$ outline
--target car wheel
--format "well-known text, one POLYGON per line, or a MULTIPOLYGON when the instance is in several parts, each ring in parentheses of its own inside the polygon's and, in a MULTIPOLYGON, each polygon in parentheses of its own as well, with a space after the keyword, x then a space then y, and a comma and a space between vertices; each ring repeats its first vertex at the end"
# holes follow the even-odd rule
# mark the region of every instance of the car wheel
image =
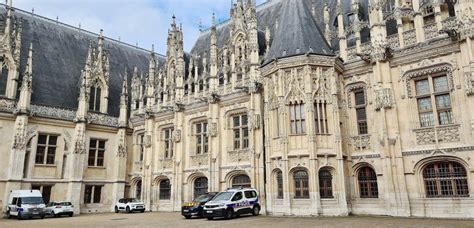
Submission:
POLYGON ((126 210, 126 212, 129 213, 131 213, 130 209, 127 205, 126 210))
POLYGON ((73 217, 74 215, 74 213, 70 213, 69 216, 69 217, 73 217))
POLYGON ((187 219, 189 219, 193 216, 188 215, 183 216, 187 219))
POLYGON ((258 206, 254 206, 254 209, 253 207, 252 213, 254 216, 258 216, 260 212, 260 207, 258 206))
POLYGON ((119 210, 117 206, 116 206, 114 210, 116 212, 114 213, 119 213, 119 210))
POLYGON ((234 215, 233 210, 231 209, 229 209, 225 212, 224 219, 232 219, 234 215))
POLYGON ((207 217, 208 220, 213 220, 213 217, 207 217))
POLYGON ((46 217, 43 215, 39 218, 44 219, 46 217))
POLYGON ((7 211, 6 216, 7 219, 11 219, 11 216, 10 211, 7 211))
POLYGON ((23 218, 21 212, 18 212, 17 220, 18 218, 18 220, 22 220, 23 218))
POLYGON ((144 213, 145 211, 146 210, 141 210, 140 213, 144 213))

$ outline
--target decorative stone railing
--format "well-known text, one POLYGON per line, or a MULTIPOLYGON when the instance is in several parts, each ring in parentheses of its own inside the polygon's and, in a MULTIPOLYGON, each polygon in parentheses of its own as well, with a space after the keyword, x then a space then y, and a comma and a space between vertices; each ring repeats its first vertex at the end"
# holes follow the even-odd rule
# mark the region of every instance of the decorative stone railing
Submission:
POLYGON ((441 143, 451 143, 460 141, 460 125, 454 124, 456 125, 450 125, 433 127, 429 127, 417 129, 413 130, 415 134, 416 144, 419 145, 427 145, 441 143))
POLYGON ((31 116, 49 118, 61 120, 72 121, 74 120, 76 116, 76 112, 75 110, 65 109, 53 107, 36 105, 32 105, 30 106, 31 112, 31 116))
POLYGON ((396 49, 400 48, 400 42, 398 33, 394 34, 393 34, 389 36, 387 36, 387 42, 392 49, 396 49))
POLYGON ((432 23, 424 26, 425 40, 427 40, 435 38, 439 35, 436 23, 432 23))
POLYGON ((361 47, 361 53, 370 53, 372 48, 371 42, 370 41, 368 42, 362 43, 360 47, 361 47))
POLYGON ((407 31, 403 32, 403 38, 405 46, 410 45, 416 44, 417 40, 416 37, 416 33, 415 29, 414 29, 407 31))
POLYGON ((347 50, 347 59, 350 60, 355 59, 357 57, 356 53, 357 55, 357 50, 356 46, 352 46, 354 47, 349 47, 345 50, 347 50))
POLYGON ((2 97, 0 99, 0 112, 14 113, 13 112, 15 111, 16 107, 16 100, 2 97))
POLYGON ((371 148, 371 135, 358 135, 360 136, 355 136, 351 137, 351 144, 354 150, 370 150, 371 148))
POLYGON ((118 120, 118 118, 110 116, 105 114, 92 112, 89 112, 88 117, 88 119, 89 123, 94 124, 106 126, 115 127, 119 127, 118 120))

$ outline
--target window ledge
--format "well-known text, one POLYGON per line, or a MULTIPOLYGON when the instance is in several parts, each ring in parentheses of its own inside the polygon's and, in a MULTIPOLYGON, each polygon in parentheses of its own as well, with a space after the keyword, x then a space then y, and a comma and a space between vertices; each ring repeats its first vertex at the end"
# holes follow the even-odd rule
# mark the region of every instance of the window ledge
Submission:
POLYGON ((35 164, 35 167, 49 167, 54 168, 52 167, 57 167, 57 165, 55 164, 35 164))
POLYGON ((302 133, 298 134, 289 134, 289 136, 305 136, 308 134, 306 133, 302 133))
POLYGON ((250 149, 242 149, 240 150, 230 150, 227 152, 232 153, 245 153, 250 151, 250 149))
POLYGON ((105 170, 107 168, 104 166, 89 166, 86 168, 95 169, 101 169, 105 170))

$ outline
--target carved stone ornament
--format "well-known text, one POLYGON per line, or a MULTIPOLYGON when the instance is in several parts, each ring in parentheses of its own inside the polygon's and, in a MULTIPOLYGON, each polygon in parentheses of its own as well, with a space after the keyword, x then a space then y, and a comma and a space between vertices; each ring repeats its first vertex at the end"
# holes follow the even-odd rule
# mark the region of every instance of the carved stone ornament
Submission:
POLYGON ((173 132, 173 142, 180 142, 181 140, 181 130, 177 129, 176 128, 173 132))
POLYGON ((210 104, 215 104, 220 100, 220 96, 215 92, 212 92, 211 94, 210 92, 207 98, 207 102, 210 104))
POLYGON ((76 115, 76 111, 72 110, 53 107, 35 105, 31 105, 31 114, 32 116, 49 118, 63 120, 72 121, 75 119, 76 115))
POLYGON ((371 148, 371 136, 369 135, 362 135, 358 136, 355 136, 351 138, 351 143, 353 147, 354 150, 370 150, 371 148))
POLYGON ((84 130, 83 129, 79 129, 76 134, 76 140, 74 144, 73 153, 74 154, 85 154, 86 152, 85 134, 84 130))
POLYGON ((196 167, 203 166, 207 165, 207 164, 209 160, 209 156, 208 154, 205 154, 201 155, 196 155, 191 157, 192 163, 192 165, 196 167))
POLYGON ((249 161, 250 159, 250 151, 248 150, 240 150, 236 151, 229 151, 228 154, 228 161, 230 162, 234 162, 249 161))
POLYGON ((28 145, 29 140, 34 137, 36 133, 37 126, 34 126, 27 128, 27 126, 23 126, 23 122, 21 121, 20 121, 16 130, 17 131, 14 137, 12 148, 18 150, 25 150, 27 145, 28 145))
POLYGON ((145 147, 149 148, 150 146, 151 148, 152 142, 152 136, 148 134, 146 134, 144 138, 144 143, 145 147))
POLYGON ((259 129, 261 124, 260 125, 261 119, 259 114, 251 114, 253 115, 249 115, 249 120, 248 120, 249 122, 248 123, 249 127, 251 130, 255 130, 259 129))
POLYGON ((296 101, 304 101, 306 100, 304 80, 303 75, 301 72, 296 75, 291 74, 293 73, 287 72, 285 76, 286 78, 286 82, 285 82, 288 89, 286 94, 285 99, 287 102, 296 101))
POLYGON ((208 135, 211 137, 216 137, 218 134, 218 130, 217 123, 210 123, 208 129, 209 127, 208 131, 208 135))
POLYGON ((119 134, 118 146, 117 151, 117 157, 121 157, 122 158, 127 157, 127 148, 125 132, 121 130, 119 134))
POLYGON ((466 95, 471 96, 469 95, 474 95, 474 71, 469 71, 471 72, 465 72, 464 75, 465 79, 466 95))
POLYGON ((4 98, 0 98, 0 112, 14 113, 13 112, 15 111, 16 107, 16 101, 12 99, 4 98))
POLYGON ((378 110, 383 109, 387 109, 392 108, 392 107, 394 104, 394 100, 391 88, 383 88, 381 89, 375 90, 375 109, 378 110))

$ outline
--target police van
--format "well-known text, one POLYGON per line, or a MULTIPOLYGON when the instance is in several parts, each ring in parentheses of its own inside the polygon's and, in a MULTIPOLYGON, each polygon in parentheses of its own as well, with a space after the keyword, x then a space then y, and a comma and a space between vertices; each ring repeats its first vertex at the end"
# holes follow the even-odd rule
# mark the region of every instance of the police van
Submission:
POLYGON ((46 206, 43 200, 41 192, 37 190, 12 190, 9 195, 6 210, 6 217, 10 218, 14 216, 21 220, 25 218, 40 217, 42 220, 45 216, 46 212, 46 206))
POLYGON ((210 221, 216 217, 222 217, 226 219, 231 219, 235 216, 243 214, 253 214, 254 216, 258 216, 261 208, 257 192, 255 189, 249 188, 245 188, 241 189, 229 189, 225 191, 218 193, 211 201, 207 202, 204 206, 204 211, 203 216, 208 218, 210 221))

